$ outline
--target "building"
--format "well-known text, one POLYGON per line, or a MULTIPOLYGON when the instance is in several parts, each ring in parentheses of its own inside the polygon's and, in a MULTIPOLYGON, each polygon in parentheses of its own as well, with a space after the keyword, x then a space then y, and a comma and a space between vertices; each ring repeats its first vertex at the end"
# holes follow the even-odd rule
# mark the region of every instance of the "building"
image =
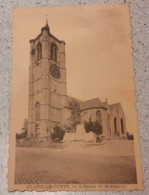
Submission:
POLYGON ((47 22, 46 26, 41 29, 41 33, 34 39, 30 40, 30 56, 29 79, 29 95, 28 118, 28 138, 33 138, 44 139, 50 136, 52 129, 55 125, 63 124, 68 121, 71 115, 72 111, 70 107, 70 102, 75 100, 79 105, 79 110, 82 122, 90 118, 93 120, 98 120, 103 128, 103 135, 107 139, 126 139, 127 135, 125 117, 122 107, 120 103, 109 105, 107 101, 103 102, 98 98, 93 99, 85 101, 78 100, 75 98, 68 96, 66 90, 67 86, 66 77, 65 52, 65 42, 57 38, 51 34, 50 29, 47 22))

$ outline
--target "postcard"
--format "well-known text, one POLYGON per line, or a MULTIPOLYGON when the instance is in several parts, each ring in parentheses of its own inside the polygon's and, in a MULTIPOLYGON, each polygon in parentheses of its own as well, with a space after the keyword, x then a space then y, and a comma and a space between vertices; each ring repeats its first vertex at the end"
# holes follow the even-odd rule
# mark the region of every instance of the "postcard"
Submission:
POLYGON ((16 8, 13 12, 14 19, 13 26, 13 52, 10 123, 9 159, 8 172, 8 190, 13 191, 17 190, 22 191, 26 190, 31 191, 88 191, 143 190, 143 178, 141 165, 140 148, 136 104, 136 99, 133 68, 131 38, 131 33, 128 4, 114 4, 112 5, 88 5, 60 7, 22 8, 16 8))

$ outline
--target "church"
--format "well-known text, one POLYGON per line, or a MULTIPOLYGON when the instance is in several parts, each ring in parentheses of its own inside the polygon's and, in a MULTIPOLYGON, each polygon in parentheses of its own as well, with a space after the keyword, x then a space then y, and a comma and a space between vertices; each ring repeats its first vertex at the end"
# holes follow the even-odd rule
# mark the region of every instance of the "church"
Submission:
POLYGON ((91 99, 86 101, 78 100, 77 97, 71 97, 67 95, 66 67, 65 60, 65 42, 61 40, 52 35, 48 24, 46 21, 46 25, 41 29, 41 33, 34 39, 30 39, 30 56, 29 79, 29 94, 28 117, 28 125, 27 138, 36 138, 41 139, 50 138, 51 132, 55 125, 61 125, 66 123, 70 120, 72 112, 72 108, 70 106, 71 102, 77 102, 81 120, 82 124, 90 119, 93 121, 98 121, 101 125, 103 129, 103 136, 107 139, 127 139, 127 133, 125 115, 121 103, 109 104, 107 100, 103 102, 98 98, 91 99))

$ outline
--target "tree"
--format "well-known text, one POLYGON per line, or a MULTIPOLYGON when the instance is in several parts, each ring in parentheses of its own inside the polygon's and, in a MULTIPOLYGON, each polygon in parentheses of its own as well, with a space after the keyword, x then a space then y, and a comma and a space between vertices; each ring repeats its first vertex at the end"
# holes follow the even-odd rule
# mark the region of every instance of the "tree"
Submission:
POLYGON ((80 123, 81 119, 80 112, 80 107, 79 103, 75 100, 73 100, 69 102, 69 106, 72 111, 71 114, 72 125, 74 129, 76 129, 76 125, 80 123))
POLYGON ((65 133, 61 127, 57 125, 53 128, 53 133, 51 133, 51 136, 52 140, 56 140, 61 141, 63 138, 65 134, 65 133))
POLYGON ((84 122, 84 126, 87 134, 88 133, 91 131, 95 133, 97 135, 101 135, 103 132, 102 126, 100 124, 97 120, 93 122, 91 119, 91 117, 88 122, 86 121, 84 122))
POLYGON ((85 121, 84 124, 85 129, 87 133, 94 130, 93 129, 94 124, 92 120, 91 119, 90 117, 89 122, 85 121))
POLYGON ((27 138, 28 122, 27 118, 26 120, 25 118, 22 130, 22 133, 16 133, 16 139, 23 139, 27 138))
POLYGON ((128 131, 127 134, 127 139, 130 140, 134 140, 134 135, 129 133, 128 131))
POLYGON ((97 135, 101 135, 103 132, 102 126, 100 124, 97 120, 93 123, 93 132, 97 135))
POLYGON ((90 131, 90 129, 87 121, 84 122, 84 127, 86 131, 86 133, 89 133, 90 131))

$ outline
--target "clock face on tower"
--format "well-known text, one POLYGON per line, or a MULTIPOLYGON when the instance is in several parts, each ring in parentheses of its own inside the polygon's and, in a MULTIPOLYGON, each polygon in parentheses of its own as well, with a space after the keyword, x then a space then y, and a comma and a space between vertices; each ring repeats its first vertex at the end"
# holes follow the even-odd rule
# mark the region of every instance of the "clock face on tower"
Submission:
POLYGON ((61 74, 58 66, 54 64, 53 63, 50 67, 50 72, 52 76, 53 77, 57 79, 60 79, 61 74))

